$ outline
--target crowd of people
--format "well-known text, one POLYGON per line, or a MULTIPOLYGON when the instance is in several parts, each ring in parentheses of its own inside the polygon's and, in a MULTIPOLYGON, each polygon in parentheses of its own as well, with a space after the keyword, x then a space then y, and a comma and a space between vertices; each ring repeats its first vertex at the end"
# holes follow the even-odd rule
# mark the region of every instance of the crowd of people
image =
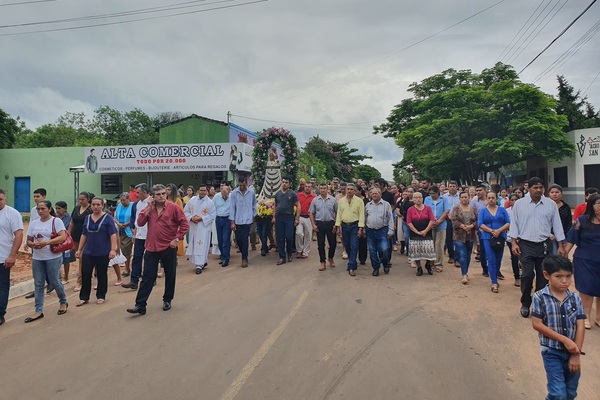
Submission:
MULTIPOLYGON (((594 250, 600 245, 600 196, 595 188, 585 190, 585 202, 577 206, 572 216, 570 206, 562 200, 562 187, 552 184, 547 191, 541 179, 534 177, 518 188, 485 185, 463 186, 454 181, 435 184, 428 179, 414 180, 410 186, 391 184, 384 180, 341 182, 337 179, 319 184, 302 180, 296 191, 290 187, 291 180, 283 176, 281 188, 272 199, 258 201, 246 177, 240 176, 234 189, 224 181, 217 190, 210 186, 188 187, 156 184, 151 188, 144 183, 130 186, 130 191, 120 194, 117 208, 109 209, 105 200, 88 192, 80 192, 77 204, 69 215, 65 201, 49 202, 44 188, 34 190, 35 203, 25 237, 26 249, 31 252, 35 291, 28 296, 35 298, 35 312, 24 320, 29 323, 43 318, 44 292, 56 291, 59 301, 58 315, 63 315, 69 310, 64 286, 69 282, 70 263, 78 264, 77 283, 73 289, 79 293, 78 307, 89 303, 93 286, 97 304, 104 304, 108 288, 107 270, 112 265, 118 278, 115 285, 138 291, 134 306, 126 312, 142 315, 157 278, 164 277, 163 311, 170 310, 175 291, 177 256, 187 256, 199 276, 209 264, 209 252, 219 255, 219 264, 225 268, 232 263, 232 248, 240 254, 241 268, 249 267, 249 251, 260 243, 260 256, 267 256, 271 249, 276 249, 278 266, 310 256, 312 240, 317 242, 319 272, 335 266, 334 256, 339 243, 349 276, 356 276, 358 263, 365 265, 369 255, 373 276, 390 272, 393 252, 405 253, 417 276, 444 272, 444 262, 461 270, 461 284, 469 284, 472 253, 480 264, 482 275, 490 279, 491 292, 500 293, 500 281, 505 279, 501 267, 505 246, 509 250, 515 286, 521 287, 520 316, 527 318, 532 313, 535 328, 544 336, 548 333, 538 320, 544 318, 544 297, 539 293, 552 287, 553 275, 560 275, 554 289, 569 298, 570 271, 563 258, 576 246, 573 257, 575 285, 581 299, 582 311, 575 319, 584 319, 583 327, 590 330, 593 299, 600 296, 600 263, 594 250), (54 248, 67 240, 72 242, 72 249, 60 252, 54 248), (122 277, 130 277, 129 282, 123 284, 122 277)), ((10 272, 23 239, 23 223, 20 214, 6 203, 6 193, 0 189, 0 325, 4 323, 10 282, 10 272)), ((576 345, 562 346, 569 352, 580 351, 583 338, 576 345)))

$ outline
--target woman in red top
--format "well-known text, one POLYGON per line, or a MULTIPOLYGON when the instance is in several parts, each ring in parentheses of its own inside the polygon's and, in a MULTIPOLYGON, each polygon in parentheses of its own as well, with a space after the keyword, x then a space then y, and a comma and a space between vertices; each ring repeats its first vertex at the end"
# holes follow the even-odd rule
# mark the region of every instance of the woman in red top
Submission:
POLYGON ((430 207, 423 204, 423 195, 419 192, 415 192, 412 199, 415 204, 407 210, 407 223, 410 230, 409 251, 411 262, 417 263, 417 276, 423 275, 423 271, 421 265, 421 260, 425 260, 425 266, 429 275, 432 275, 432 271, 430 261, 435 260, 435 251, 432 233, 432 229, 435 218, 430 207))

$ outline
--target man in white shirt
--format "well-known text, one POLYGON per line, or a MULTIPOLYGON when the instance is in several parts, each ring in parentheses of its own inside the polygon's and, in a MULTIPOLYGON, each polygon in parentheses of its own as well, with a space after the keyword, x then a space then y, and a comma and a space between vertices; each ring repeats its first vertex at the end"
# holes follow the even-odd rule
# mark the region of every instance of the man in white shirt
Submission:
POLYGON ((131 216, 130 225, 134 227, 134 246, 131 264, 131 273, 130 282, 122 285, 123 288, 127 288, 137 290, 138 286, 138 283, 142 273, 142 266, 145 249, 145 242, 147 234, 147 225, 141 226, 137 225, 137 220, 140 213, 148 206, 150 198, 150 188, 144 183, 135 186, 138 199, 133 205, 131 216))
POLYGON ((15 265, 18 249, 23 241, 23 224, 21 214, 13 208, 6 205, 6 192, 0 188, 0 325, 4 325, 10 287, 10 269, 15 265))

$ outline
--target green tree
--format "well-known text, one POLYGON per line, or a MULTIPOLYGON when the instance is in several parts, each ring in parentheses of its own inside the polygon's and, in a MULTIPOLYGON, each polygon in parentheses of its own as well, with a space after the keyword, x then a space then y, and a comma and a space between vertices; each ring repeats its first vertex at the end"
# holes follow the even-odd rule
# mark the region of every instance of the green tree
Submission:
POLYGON ((567 117, 569 125, 565 128, 565 132, 577 129, 591 128, 600 126, 600 116, 595 111, 593 106, 589 103, 585 97, 581 97, 580 89, 576 91, 568 82, 563 75, 557 76, 558 86, 558 95, 556 112, 567 117))
POLYGON ((372 179, 376 179, 381 178, 381 174, 379 170, 370 165, 359 164, 353 168, 352 173, 352 177, 356 179, 361 179, 364 181, 368 182, 372 179))
POLYGON ((304 147, 304 151, 313 155, 325 165, 325 175, 327 180, 336 177, 344 181, 352 179, 352 169, 359 164, 363 160, 372 158, 373 157, 356 154, 358 149, 348 147, 348 143, 336 143, 323 140, 318 135, 311 138, 304 147))
POLYGON ((93 132, 104 137, 109 144, 116 145, 153 144, 158 143, 159 136, 152 119, 145 113, 141 110, 136 108, 127 112, 122 112, 107 106, 100 106, 94 113, 90 126, 93 132))
POLYGON ((18 135, 24 130, 25 130, 25 126, 23 122, 19 121, 19 118, 15 119, 13 118, 7 113, 4 110, 0 109, 0 149, 8 149, 13 148, 17 139, 18 135))
POLYGON ((468 70, 458 71, 450 69, 409 86, 409 90, 414 96, 395 106, 386 122, 374 128, 374 133, 395 138, 397 144, 404 149, 403 159, 398 163, 399 167, 410 167, 421 175, 437 180, 453 177, 473 181, 486 172, 492 171, 496 172, 503 166, 536 157, 558 160, 573 155, 576 149, 563 132, 568 120, 554 111, 557 103, 553 98, 532 85, 520 82, 515 71, 510 67, 498 62, 494 67, 476 74, 468 70))
POLYGON ((299 167, 298 172, 298 177, 299 179, 303 178, 308 181, 314 177, 317 183, 327 182, 326 167, 324 163, 314 155, 305 151, 301 151, 300 156, 298 162, 299 167), (312 168, 312 174, 311 176, 311 166, 312 168))
POLYGON ((402 183, 406 185, 410 185, 411 184, 413 175, 412 175, 411 171, 407 168, 400 166, 399 163, 394 163, 393 166, 393 179, 396 184, 402 183))

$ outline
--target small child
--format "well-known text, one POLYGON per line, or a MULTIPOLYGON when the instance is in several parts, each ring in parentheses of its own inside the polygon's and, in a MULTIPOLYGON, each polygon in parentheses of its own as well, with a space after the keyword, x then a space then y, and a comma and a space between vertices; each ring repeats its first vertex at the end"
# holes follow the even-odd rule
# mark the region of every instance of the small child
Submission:
POLYGON ((532 326, 539 334, 542 356, 547 378, 548 399, 576 399, 581 366, 580 361, 580 355, 585 355, 581 350, 584 340, 584 322, 586 318, 579 295, 569 290, 572 278, 573 268, 571 261, 564 257, 550 255, 543 260, 543 275, 548 281, 548 286, 536 292, 533 298, 532 319, 532 326))

